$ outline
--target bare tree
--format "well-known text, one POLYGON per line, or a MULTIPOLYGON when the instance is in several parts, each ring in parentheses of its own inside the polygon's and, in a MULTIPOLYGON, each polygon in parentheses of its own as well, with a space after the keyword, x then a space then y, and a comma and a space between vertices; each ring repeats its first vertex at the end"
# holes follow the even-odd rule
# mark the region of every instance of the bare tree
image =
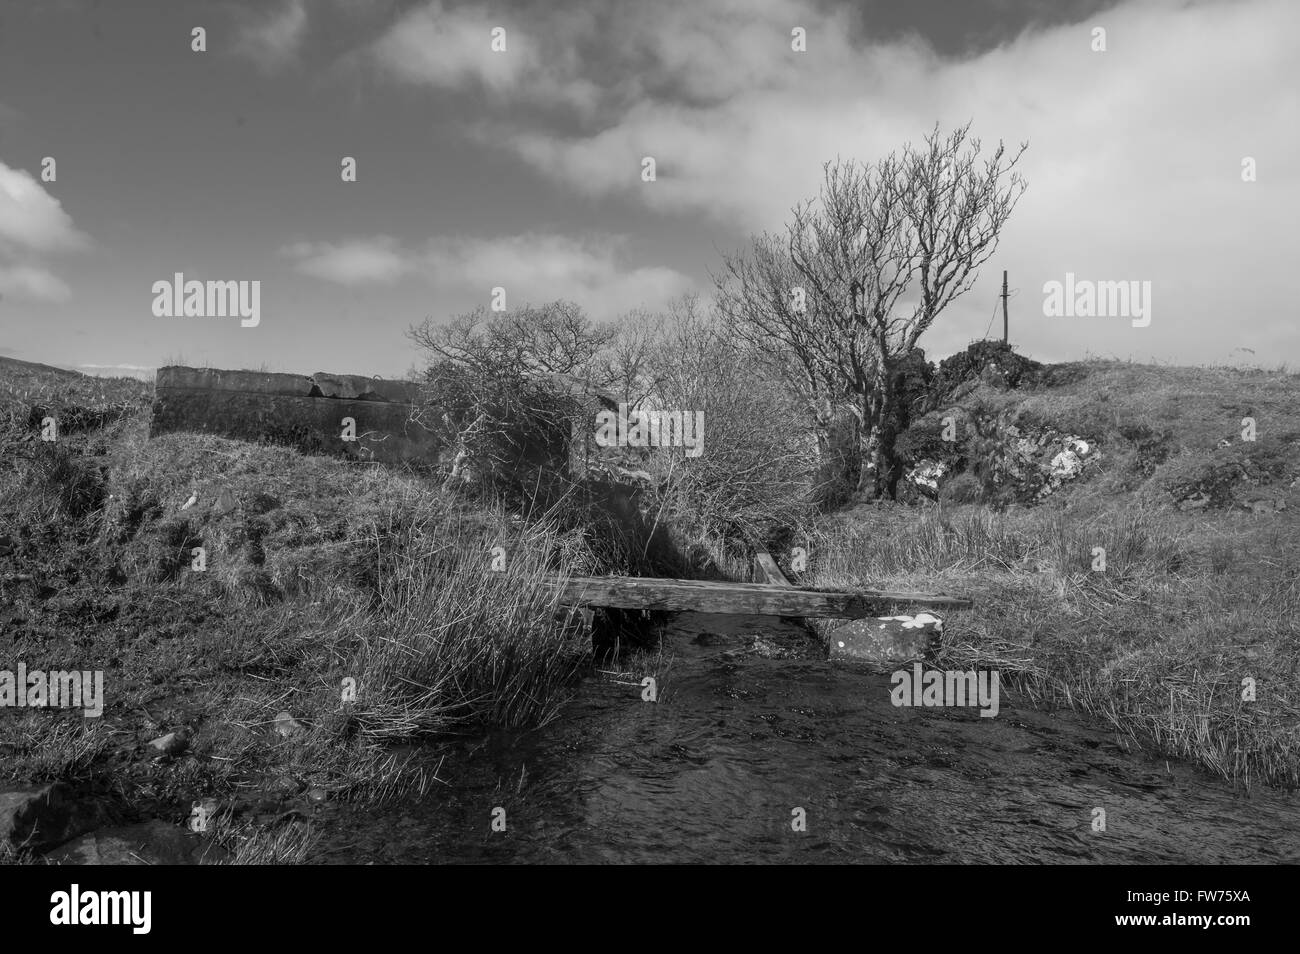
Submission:
MULTIPOLYGON (((664 332, 664 316, 644 309, 634 309, 618 319, 615 332, 604 348, 598 362, 594 362, 593 374, 602 386, 632 408, 637 408, 655 391, 656 379, 654 357, 660 348, 664 332)), ((670 313, 680 305, 676 302, 669 305, 670 313)))
POLYGON ((764 370, 774 373, 800 398, 817 439, 819 456, 824 461, 833 456, 832 433, 837 411, 852 403, 853 396, 870 378, 854 368, 866 368, 872 360, 872 345, 864 330, 835 324, 833 314, 814 301, 809 303, 804 280, 790 257, 786 239, 765 233, 752 241, 748 254, 725 258, 723 275, 718 278, 717 309, 737 335, 749 343, 764 370))
POLYGON ((576 303, 560 300, 537 306, 529 305, 493 316, 482 305, 470 312, 456 316, 444 325, 429 319, 408 331, 408 336, 436 359, 449 360, 484 374, 515 373, 550 373, 574 376, 586 380, 602 366, 602 356, 617 334, 615 326, 591 321, 576 303))
POLYGON ((688 295, 669 303, 660 331, 660 345, 650 364, 648 379, 654 382, 651 399, 663 407, 702 413, 707 437, 706 452, 695 458, 676 453, 657 453, 646 465, 656 475, 659 500, 678 526, 704 530, 703 537, 724 539, 761 547, 769 543, 776 530, 801 524, 812 509, 813 476, 810 472, 806 430, 799 426, 800 410, 787 388, 767 374, 758 363, 760 357, 724 323, 704 311, 697 296, 688 295))
POLYGON ((1002 143, 981 163, 981 140, 969 136, 969 123, 944 137, 936 126, 919 149, 909 145, 871 165, 842 160, 826 163, 819 198, 795 207, 784 243, 769 234, 755 239, 748 254, 728 259, 718 280, 719 306, 742 334, 775 360, 808 401, 821 435, 831 408, 846 406, 858 421, 860 464, 859 489, 880 496, 892 493, 900 471, 893 446, 899 411, 896 396, 902 374, 920 338, 946 306, 973 286, 979 268, 996 250, 999 235, 1026 186, 1016 167, 1027 145, 1010 155, 1002 143))
POLYGON ((572 427, 582 412, 584 391, 606 386, 617 329, 613 325, 593 323, 574 302, 557 301, 492 315, 483 306, 441 324, 429 319, 407 331, 410 338, 431 358, 423 376, 428 405, 417 412, 419 423, 438 434, 445 445, 450 484, 471 479, 492 484, 499 490, 514 492, 542 468, 554 468, 566 455, 572 427))

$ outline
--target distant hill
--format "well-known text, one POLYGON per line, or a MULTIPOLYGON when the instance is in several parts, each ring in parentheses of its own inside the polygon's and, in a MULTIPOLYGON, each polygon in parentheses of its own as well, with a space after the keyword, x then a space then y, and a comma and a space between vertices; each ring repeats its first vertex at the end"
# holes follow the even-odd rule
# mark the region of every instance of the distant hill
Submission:
POLYGON ((55 380, 73 381, 87 376, 76 371, 38 363, 0 356, 0 372, 9 383, 14 383, 20 379, 48 381, 55 380))
POLYGON ((92 376, 72 370, 0 356, 0 419, 25 415, 32 405, 41 404, 56 406, 79 405, 102 405, 143 402, 151 398, 153 387, 151 383, 131 378, 112 378, 92 376))

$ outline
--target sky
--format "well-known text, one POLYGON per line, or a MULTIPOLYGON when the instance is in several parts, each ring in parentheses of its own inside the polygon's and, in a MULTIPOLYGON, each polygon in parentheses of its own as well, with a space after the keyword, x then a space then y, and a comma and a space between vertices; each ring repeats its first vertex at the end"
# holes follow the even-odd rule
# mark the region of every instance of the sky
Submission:
POLYGON ((723 255, 743 248, 752 233, 782 231, 795 204, 816 194, 824 162, 839 157, 867 162, 968 121, 985 145, 1029 143, 1021 165, 1029 186, 972 291, 948 307, 920 342, 932 359, 999 332, 1001 271, 1009 272, 1010 342, 1045 362, 1099 356, 1182 364, 1300 365, 1300 332, 1290 271, 1297 263, 1296 215, 1300 205, 1300 7, 1294 0, 1063 2, 996 0, 831 3, 814 0, 692 0, 478 3, 317 0, 191 3, 186 0, 0 0, 0 355, 105 373, 132 373, 171 363, 289 371, 400 375, 420 362, 405 329, 490 304, 493 287, 504 287, 508 307, 566 297, 603 321, 695 291, 708 298, 723 255), (260 320, 155 315, 154 284, 181 272, 188 281, 260 281, 260 320), (1045 314, 1046 284, 1076 280, 1150 282, 1149 321, 1045 314), (656 180, 642 181, 643 157, 655 157, 656 180), (343 179, 343 157, 356 159, 356 182, 343 179), (793 30, 804 30, 806 50, 794 50, 793 30))

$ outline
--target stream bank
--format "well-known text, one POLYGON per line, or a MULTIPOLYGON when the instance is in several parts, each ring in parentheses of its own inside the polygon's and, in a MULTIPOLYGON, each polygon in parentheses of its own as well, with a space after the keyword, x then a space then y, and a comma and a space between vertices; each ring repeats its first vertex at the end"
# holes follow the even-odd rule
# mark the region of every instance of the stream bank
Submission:
POLYGON ((316 860, 329 863, 755 863, 1294 863, 1300 859, 1300 804, 1292 793, 1234 788, 1187 765, 1124 751, 1111 733, 1071 711, 1022 708, 1008 691, 997 718, 981 718, 978 709, 894 707, 888 675, 832 665, 802 625, 770 618, 681 613, 665 621, 658 650, 589 674, 555 720, 537 731, 489 734, 464 743, 439 787, 379 812, 342 809, 323 824, 316 860), (643 701, 645 675, 656 678, 657 702, 643 701), (1105 831, 1094 830, 1097 808, 1105 811, 1105 831), (791 828, 802 808, 806 831, 791 828))

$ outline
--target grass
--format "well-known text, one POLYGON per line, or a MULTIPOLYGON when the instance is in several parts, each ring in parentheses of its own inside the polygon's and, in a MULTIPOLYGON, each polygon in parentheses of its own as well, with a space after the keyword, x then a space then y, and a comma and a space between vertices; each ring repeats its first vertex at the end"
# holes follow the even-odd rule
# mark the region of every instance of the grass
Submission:
MULTIPOLYGON (((6 359, 0 363, 0 628, 7 648, 0 668, 104 669, 106 712, 99 721, 56 710, 9 712, 0 723, 0 780, 71 782, 105 790, 139 816, 183 816, 195 798, 216 798, 223 807, 222 838, 236 861, 275 863, 310 858, 313 838, 295 827, 263 830, 235 811, 242 801, 274 792, 324 789, 331 798, 372 805, 438 784, 442 762, 410 745, 493 728, 543 724, 554 717, 588 648, 564 622, 544 573, 635 572, 647 549, 600 516, 609 505, 585 497, 526 520, 397 472, 205 435, 171 434, 148 440, 149 387, 131 379, 98 379, 6 359), (151 761, 143 744, 181 726, 194 732, 187 754, 151 761), (72 423, 54 443, 41 442, 27 420, 33 403, 72 423), (276 729, 279 713, 290 712, 298 727, 286 737, 276 729), (114 411, 75 427, 77 409, 114 411), (505 572, 488 571, 496 546, 507 552, 505 572), (206 569, 194 570, 195 548, 203 548, 206 569)), ((1099 448, 1099 465, 1037 506, 923 505, 862 506, 809 521, 789 539, 811 556, 804 584, 957 591, 975 597, 974 609, 947 613, 940 665, 995 667, 1028 702, 1069 705, 1104 718, 1135 745, 1191 759, 1226 779, 1300 785, 1300 585, 1296 444, 1300 386, 1294 374, 1090 363, 1053 367, 1042 387, 1004 392, 976 382, 952 398, 968 415, 976 408, 1085 437, 1099 448), (1246 415, 1257 419, 1257 441, 1239 439, 1246 415), (1257 684, 1254 702, 1241 699, 1247 678, 1257 684), (1094 569, 1096 547, 1105 549, 1105 569, 1094 569)), ((674 518, 666 531, 691 568, 745 578, 750 536, 674 518)), ((672 661, 646 655, 619 664, 620 676, 666 673, 672 661)))
POLYGON ((132 378, 96 377, 54 367, 0 356, 0 424, 11 428, 24 422, 32 405, 41 404, 57 408, 64 408, 72 406, 127 409, 140 407, 152 397, 152 385, 132 378))
POLYGON ((1059 382, 1028 393, 992 391, 982 384, 958 400, 999 404, 1016 416, 1095 440, 1104 458, 1097 472, 1036 507, 931 504, 919 509, 899 506, 863 507, 826 517, 807 531, 812 559, 805 581, 822 586, 881 586, 960 593, 975 598, 974 609, 948 612, 940 665, 996 667, 1033 702, 1061 703, 1101 716, 1134 745, 1189 759, 1225 779, 1293 787, 1300 784, 1300 559, 1297 434, 1288 428, 1300 410, 1300 376, 1276 372, 1152 367, 1095 362, 1051 369, 1059 382), (1255 416, 1259 431, 1255 443, 1240 440, 1241 418, 1255 416), (1207 503, 1192 511, 1177 506, 1189 494, 1201 494, 1207 503), (1242 699, 1247 679, 1255 681, 1255 701, 1242 699), (1096 546, 1105 550, 1105 568, 1094 569, 1096 546), (1271 501, 1266 513, 1247 509, 1260 499, 1271 501))
MULTIPOLYGON (((0 616, 6 648, 0 668, 104 669, 106 712, 99 721, 61 710, 23 710, 0 719, 1 780, 105 785, 138 815, 176 813, 196 798, 215 797, 229 804, 250 792, 324 787, 332 797, 371 804, 428 787, 434 779, 426 760, 410 758, 392 747, 492 727, 542 724, 553 717, 589 648, 565 622, 543 576, 573 565, 600 571, 581 527, 560 528, 553 513, 524 522, 404 474, 204 435, 172 434, 148 440, 147 393, 130 384, 36 372, 3 391, 0 443, 0 616), (119 401, 128 411, 97 429, 68 433, 49 444, 26 426, 25 402, 65 406, 95 400, 119 401), (188 752, 177 759, 150 761, 143 743, 183 725, 194 733, 188 752), (303 728, 290 739, 276 733, 275 718, 287 710, 303 728), (507 552, 504 572, 487 572, 495 546, 507 552), (203 548, 207 568, 195 570, 195 548, 203 548), (342 696, 345 677, 356 692, 348 702, 342 696)), ((272 842, 242 851, 252 859, 304 851, 305 842, 272 842)))
POLYGON ((300 865, 312 858, 321 844, 320 832, 309 825, 291 824, 271 829, 245 824, 220 827, 214 833, 214 840, 230 853, 228 858, 218 863, 228 865, 300 865))

